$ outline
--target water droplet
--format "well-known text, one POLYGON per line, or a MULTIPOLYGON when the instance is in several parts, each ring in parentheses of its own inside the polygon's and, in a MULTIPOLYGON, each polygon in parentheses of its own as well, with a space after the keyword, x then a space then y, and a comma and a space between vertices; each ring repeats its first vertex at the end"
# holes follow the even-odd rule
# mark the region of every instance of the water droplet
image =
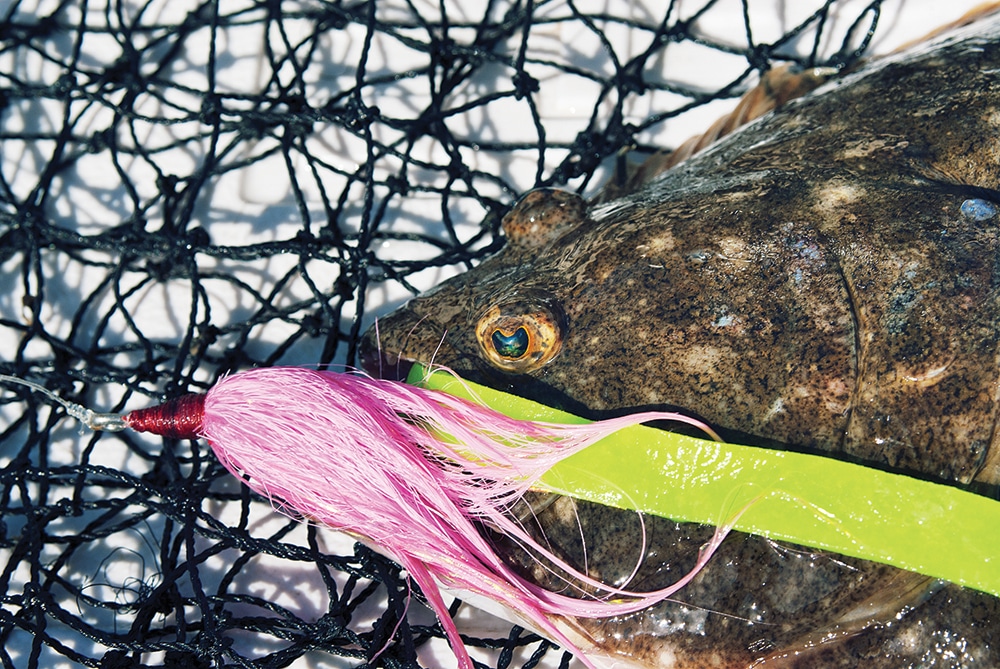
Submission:
POLYGON ((960 207, 962 213, 966 218, 977 221, 983 221, 993 218, 997 213, 996 205, 988 201, 981 199, 976 198, 965 200, 960 207))

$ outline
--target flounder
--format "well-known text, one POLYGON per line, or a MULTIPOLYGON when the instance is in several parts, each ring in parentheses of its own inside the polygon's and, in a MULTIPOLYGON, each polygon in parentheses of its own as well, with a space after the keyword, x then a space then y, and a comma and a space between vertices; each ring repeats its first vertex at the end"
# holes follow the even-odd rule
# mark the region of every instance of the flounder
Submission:
MULTIPOLYGON (((594 418, 651 408, 681 409, 716 426, 728 440, 820 453, 946 483, 990 491, 1000 482, 1000 365, 1000 22, 993 19, 927 47, 878 60, 786 105, 680 164, 587 202, 575 194, 546 189, 526 194, 503 221, 506 247, 477 267, 413 300, 366 335, 361 357, 371 371, 389 372, 409 360, 440 363, 472 380, 594 418)), ((694 582, 673 599, 631 616, 562 621, 585 651, 621 667, 1000 667, 1000 599, 890 567, 733 533, 694 582)), ((521 517, 557 554, 606 583, 649 591, 671 583, 688 570, 714 529, 647 517, 565 498, 540 495, 525 502, 521 517)), ((500 551, 528 577, 554 588, 564 585, 540 561, 496 536, 500 551)))

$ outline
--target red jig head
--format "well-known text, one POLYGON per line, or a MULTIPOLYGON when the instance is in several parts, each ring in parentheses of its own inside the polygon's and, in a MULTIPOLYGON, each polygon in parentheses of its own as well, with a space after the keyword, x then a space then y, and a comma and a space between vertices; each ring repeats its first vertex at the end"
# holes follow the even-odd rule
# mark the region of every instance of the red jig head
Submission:
POLYGON ((205 394, 193 393, 181 396, 160 405, 133 411, 120 417, 123 423, 134 431, 150 433, 165 437, 179 439, 196 439, 202 436, 204 417, 205 394))

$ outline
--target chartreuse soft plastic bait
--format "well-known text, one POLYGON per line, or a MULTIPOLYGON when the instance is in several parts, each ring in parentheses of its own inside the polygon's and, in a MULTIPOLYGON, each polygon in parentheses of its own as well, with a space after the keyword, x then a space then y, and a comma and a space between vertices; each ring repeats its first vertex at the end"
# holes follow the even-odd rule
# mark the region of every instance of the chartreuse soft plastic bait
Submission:
MULTIPOLYGON (((899 567, 1000 596, 1000 543, 995 535, 1000 525, 1000 501, 952 487, 821 456, 715 442, 638 425, 622 428, 598 442, 554 464, 535 485, 540 488, 611 506, 654 514, 679 521, 731 525, 733 529, 899 567)), ((426 367, 414 366, 407 381, 477 401, 516 419, 565 423, 584 423, 584 419, 510 394, 464 381, 444 372, 427 373, 426 367)))

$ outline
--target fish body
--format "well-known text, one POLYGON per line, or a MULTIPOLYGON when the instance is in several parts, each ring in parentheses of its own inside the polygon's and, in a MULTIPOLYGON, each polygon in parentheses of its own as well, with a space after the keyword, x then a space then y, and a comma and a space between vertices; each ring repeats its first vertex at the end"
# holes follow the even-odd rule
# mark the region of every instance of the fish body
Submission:
MULTIPOLYGON (((594 418, 652 408, 680 409, 717 426, 728 439, 818 452, 955 485, 995 486, 1000 483, 998 334, 1000 269, 1000 21, 992 20, 921 49, 878 60, 787 105, 627 193, 589 203, 574 194, 545 189, 527 194, 504 219, 506 247, 481 265, 413 300, 367 335, 361 350, 370 370, 390 370, 406 359, 442 364, 475 381, 594 418)), ((1000 667, 1000 599, 888 567, 733 533, 698 577, 675 598, 631 617, 562 620, 587 652, 641 667, 1000 667)), ((567 498, 542 495, 527 501, 519 517, 563 557, 606 583, 651 590, 673 582, 689 569, 714 529, 632 514, 567 498)), ((540 561, 496 537, 500 550, 529 577, 556 589, 564 586, 540 561)))

